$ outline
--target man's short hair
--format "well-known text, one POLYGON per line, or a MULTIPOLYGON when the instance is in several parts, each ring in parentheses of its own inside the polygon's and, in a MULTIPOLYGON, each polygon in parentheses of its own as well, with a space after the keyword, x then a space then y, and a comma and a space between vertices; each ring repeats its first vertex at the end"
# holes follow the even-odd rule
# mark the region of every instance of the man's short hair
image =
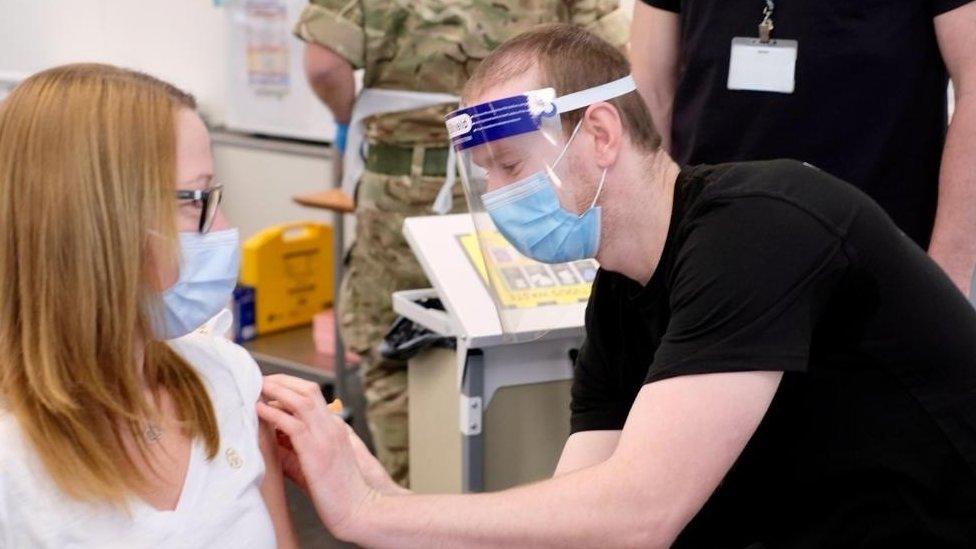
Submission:
MULTIPOLYGON (((462 96, 468 101, 491 87, 538 67, 541 87, 553 87, 559 96, 593 87, 619 79, 630 74, 630 65, 622 53, 605 41, 581 28, 566 24, 549 24, 536 27, 504 43, 482 61, 466 84, 462 96)), ((620 114, 625 131, 635 145, 647 150, 655 150, 660 147, 661 137, 654 126, 649 111, 640 95, 637 91, 610 100, 620 114)), ((570 131, 584 115, 585 108, 560 115, 565 130, 570 131)))

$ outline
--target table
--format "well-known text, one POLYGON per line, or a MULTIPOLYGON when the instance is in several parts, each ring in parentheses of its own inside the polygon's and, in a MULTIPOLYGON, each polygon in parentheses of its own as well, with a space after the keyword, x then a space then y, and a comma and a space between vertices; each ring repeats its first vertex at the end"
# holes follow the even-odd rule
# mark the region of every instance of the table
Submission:
POLYGON ((316 350, 313 339, 311 326, 309 325, 260 336, 243 344, 266 374, 275 373, 284 373, 323 383, 332 383, 336 382, 334 362, 333 358, 316 350))

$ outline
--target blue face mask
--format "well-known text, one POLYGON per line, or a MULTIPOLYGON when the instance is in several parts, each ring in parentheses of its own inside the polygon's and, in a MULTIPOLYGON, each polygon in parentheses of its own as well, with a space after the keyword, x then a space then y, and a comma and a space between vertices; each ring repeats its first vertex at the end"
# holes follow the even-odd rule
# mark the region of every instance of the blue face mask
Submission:
MULTIPOLYGON (((595 257, 598 251, 601 226, 601 209, 595 205, 603 186, 608 171, 604 170, 596 194, 590 207, 579 216, 562 208, 550 175, 542 171, 537 172, 522 180, 482 195, 483 204, 499 231, 521 254, 544 263, 562 263, 595 257)), ((553 164, 553 169, 559 163, 579 129, 578 123, 565 147, 553 164)))
POLYGON ((527 178, 482 196, 484 204, 498 230, 519 252, 528 257, 546 263, 561 263, 595 257, 599 243, 601 220, 601 211, 599 207, 592 207, 579 216, 563 209, 548 176, 543 172, 538 172, 527 178))
POLYGON ((163 327, 157 327, 156 334, 159 339, 174 339, 190 333, 199 328, 223 309, 230 300, 237 282, 239 266, 239 229, 229 229, 207 233, 185 232, 179 234, 182 259, 179 278, 175 284, 162 293, 164 308, 163 327))

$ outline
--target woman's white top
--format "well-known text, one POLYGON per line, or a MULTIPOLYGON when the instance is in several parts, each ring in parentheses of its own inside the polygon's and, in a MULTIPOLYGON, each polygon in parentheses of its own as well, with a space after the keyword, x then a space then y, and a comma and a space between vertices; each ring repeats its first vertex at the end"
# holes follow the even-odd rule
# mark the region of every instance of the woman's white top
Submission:
POLYGON ((265 468, 258 444, 258 422, 255 409, 262 381, 258 366, 244 349, 223 338, 203 333, 194 333, 169 343, 202 377, 211 398, 219 425, 220 449, 213 461, 206 460, 205 449, 199 441, 193 442, 185 483, 176 508, 171 511, 159 511, 138 498, 133 498, 128 512, 101 504, 82 503, 68 498, 51 481, 36 454, 23 435, 17 422, 11 415, 0 412, 0 547, 7 548, 273 548, 275 540, 271 518, 259 490, 265 468))

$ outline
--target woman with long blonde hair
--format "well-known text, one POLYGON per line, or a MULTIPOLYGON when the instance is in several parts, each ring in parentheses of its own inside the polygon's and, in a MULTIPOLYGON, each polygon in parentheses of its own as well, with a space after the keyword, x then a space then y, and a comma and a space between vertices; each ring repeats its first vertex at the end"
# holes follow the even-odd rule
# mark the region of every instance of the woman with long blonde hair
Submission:
POLYGON ((247 353, 227 340, 196 330, 228 302, 237 275, 238 233, 227 225, 218 208, 222 188, 214 183, 209 136, 190 95, 148 75, 104 65, 80 64, 48 69, 25 80, 0 105, 0 547, 294 547, 272 435, 258 424, 254 409, 261 385, 260 371, 247 353))

